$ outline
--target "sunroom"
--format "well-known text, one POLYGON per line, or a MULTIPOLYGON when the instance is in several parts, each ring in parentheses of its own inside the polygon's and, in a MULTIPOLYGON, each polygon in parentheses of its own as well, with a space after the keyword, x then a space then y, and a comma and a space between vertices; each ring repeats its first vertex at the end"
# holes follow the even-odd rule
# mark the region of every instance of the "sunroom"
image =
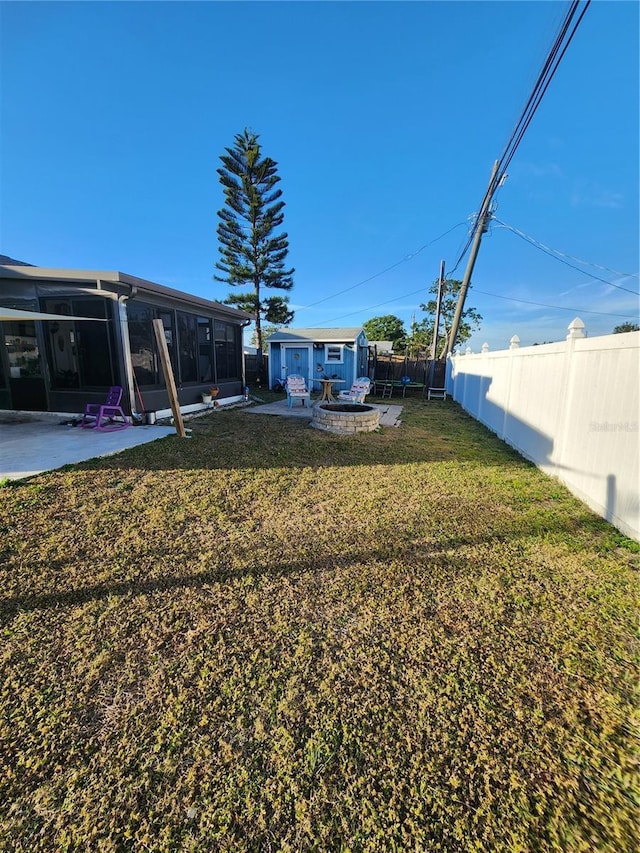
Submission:
POLYGON ((169 400, 152 322, 161 319, 181 409, 188 411, 201 405, 202 393, 215 386, 220 404, 240 397, 244 383, 242 345, 243 328, 252 318, 245 312, 120 272, 42 268, 33 266, 0 264, 0 305, 4 308, 47 313, 70 318, 51 320, 27 318, 0 322, 0 409, 52 412, 81 412, 87 402, 100 402, 111 385, 123 386, 123 408, 127 413, 170 410, 169 400))

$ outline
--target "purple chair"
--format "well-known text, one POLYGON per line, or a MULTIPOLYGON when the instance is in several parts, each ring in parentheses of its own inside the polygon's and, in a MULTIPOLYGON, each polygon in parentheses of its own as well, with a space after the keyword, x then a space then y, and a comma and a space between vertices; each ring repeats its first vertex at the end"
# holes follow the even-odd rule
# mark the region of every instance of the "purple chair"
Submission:
POLYGON ((111 386, 104 404, 91 403, 87 404, 80 424, 81 428, 94 428, 99 431, 115 431, 127 428, 129 424, 120 405, 123 389, 119 386, 111 386), (115 416, 122 418, 122 422, 114 420, 115 416))

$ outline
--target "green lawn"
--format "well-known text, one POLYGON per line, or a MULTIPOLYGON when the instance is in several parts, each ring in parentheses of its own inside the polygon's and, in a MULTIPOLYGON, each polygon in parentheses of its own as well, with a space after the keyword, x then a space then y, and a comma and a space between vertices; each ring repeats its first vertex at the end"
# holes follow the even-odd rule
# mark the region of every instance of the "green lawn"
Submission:
POLYGON ((0 851, 43 851, 291 851, 514 851, 636 851, 638 786, 635 718, 638 704, 638 548, 452 404, 405 399, 401 428, 343 438, 311 429, 302 420, 252 415, 237 409, 193 420, 191 441, 175 437, 0 489, 1 657, 0 731, 0 851))

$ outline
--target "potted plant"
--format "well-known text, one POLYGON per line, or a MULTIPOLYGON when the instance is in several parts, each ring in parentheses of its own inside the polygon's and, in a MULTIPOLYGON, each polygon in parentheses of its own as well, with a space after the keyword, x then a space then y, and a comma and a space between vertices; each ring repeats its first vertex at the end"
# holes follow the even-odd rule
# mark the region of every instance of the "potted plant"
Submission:
POLYGON ((213 398, 217 397, 219 390, 218 386, 214 386, 206 391, 201 392, 202 402, 206 404, 210 404, 213 398))

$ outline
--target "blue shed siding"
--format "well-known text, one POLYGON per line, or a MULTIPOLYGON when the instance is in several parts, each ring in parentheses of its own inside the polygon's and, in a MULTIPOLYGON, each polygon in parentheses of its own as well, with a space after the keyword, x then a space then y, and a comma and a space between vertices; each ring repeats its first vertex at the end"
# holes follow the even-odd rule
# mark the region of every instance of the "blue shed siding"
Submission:
POLYGON ((319 384, 313 381, 325 376, 334 377, 343 380, 337 390, 348 389, 357 377, 367 375, 368 365, 368 344, 365 332, 360 330, 356 338, 336 338, 329 340, 324 335, 318 340, 308 335, 297 336, 295 330, 282 333, 282 340, 269 341, 269 385, 271 389, 276 382, 282 382, 286 373, 284 369, 287 364, 286 354, 300 350, 299 361, 300 371, 306 379, 311 381, 314 390, 320 390, 319 384), (342 359, 341 363, 326 360, 327 347, 342 347, 342 359))
POLYGON ((353 344, 349 349, 347 345, 341 344, 343 348, 343 363, 329 362, 325 361, 325 348, 324 343, 320 349, 314 349, 313 356, 313 378, 320 378, 324 376, 342 379, 350 386, 353 380, 354 360, 353 344))
POLYGON ((280 343, 275 344, 270 344, 269 351, 269 386, 271 389, 276 381, 280 381, 282 362, 282 357, 280 343))

